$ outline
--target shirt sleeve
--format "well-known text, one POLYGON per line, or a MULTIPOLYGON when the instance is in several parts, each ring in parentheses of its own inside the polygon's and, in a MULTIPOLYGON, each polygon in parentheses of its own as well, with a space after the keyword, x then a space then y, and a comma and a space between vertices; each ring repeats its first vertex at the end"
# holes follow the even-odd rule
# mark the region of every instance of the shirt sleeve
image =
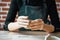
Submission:
POLYGON ((47 8, 48 12, 47 12, 50 16, 52 25, 54 25, 55 29, 54 33, 55 32, 56 32, 60 31, 60 23, 58 14, 56 6, 55 0, 47 0, 47 6, 48 10, 47 8))
POLYGON ((17 1, 16 0, 12 0, 11 3, 9 11, 7 15, 7 17, 5 23, 3 27, 5 30, 8 30, 8 25, 10 22, 14 22, 18 9, 17 1))

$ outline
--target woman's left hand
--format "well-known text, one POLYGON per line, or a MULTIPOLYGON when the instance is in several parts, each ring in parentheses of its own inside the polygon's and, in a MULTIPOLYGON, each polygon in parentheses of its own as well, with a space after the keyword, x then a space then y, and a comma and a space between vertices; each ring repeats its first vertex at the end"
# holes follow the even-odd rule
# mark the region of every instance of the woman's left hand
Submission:
POLYGON ((42 19, 35 19, 37 20, 32 20, 30 23, 29 28, 32 30, 43 30, 44 23, 42 19))

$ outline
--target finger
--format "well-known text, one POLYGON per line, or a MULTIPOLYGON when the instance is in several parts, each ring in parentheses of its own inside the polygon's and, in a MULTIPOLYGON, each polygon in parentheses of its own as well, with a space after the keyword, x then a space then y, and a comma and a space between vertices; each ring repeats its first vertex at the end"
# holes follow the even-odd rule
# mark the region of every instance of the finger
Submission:
POLYGON ((36 19, 38 22, 43 23, 45 22, 41 19, 36 19))
POLYGON ((41 19, 36 19, 36 20, 40 21, 44 21, 41 19))
POLYGON ((28 23, 22 22, 18 22, 19 25, 26 25, 26 26, 30 24, 28 23))
POLYGON ((30 27, 31 30, 39 30, 39 28, 35 27, 30 27))
POLYGON ((28 19, 28 16, 19 16, 18 19, 28 19))
POLYGON ((30 30, 38 30, 40 29, 33 28, 30 30))
POLYGON ((29 20, 24 20, 20 19, 19 22, 23 22, 28 23, 31 21, 29 20))
POLYGON ((22 27, 27 28, 29 26, 26 24, 22 24, 24 23, 19 24, 18 22, 15 22, 16 25, 17 23, 20 28, 22 27))
POLYGON ((31 26, 31 28, 36 28, 40 30, 43 30, 43 25, 38 25, 36 26, 31 26))
POLYGON ((29 28, 32 30, 38 30, 40 29, 34 28, 29 28))
POLYGON ((29 23, 34 24, 41 24, 45 22, 37 20, 33 20, 29 23))
POLYGON ((28 16, 19 16, 17 20, 17 22, 20 22, 18 21, 22 19, 27 20, 28 18, 28 16))
POLYGON ((35 23, 34 19, 33 21, 32 19, 30 23, 32 24, 35 23))
POLYGON ((41 23, 37 23, 31 24, 30 22, 29 26, 40 26, 44 24, 41 23))
POLYGON ((27 19, 17 19, 17 22, 20 22, 22 20, 29 20, 27 19))
POLYGON ((41 28, 42 25, 36 25, 32 26, 29 27, 33 28, 35 27, 36 28, 41 28))
POLYGON ((30 26, 30 28, 35 29, 43 30, 41 29, 43 29, 43 25, 38 25, 34 26, 30 26))

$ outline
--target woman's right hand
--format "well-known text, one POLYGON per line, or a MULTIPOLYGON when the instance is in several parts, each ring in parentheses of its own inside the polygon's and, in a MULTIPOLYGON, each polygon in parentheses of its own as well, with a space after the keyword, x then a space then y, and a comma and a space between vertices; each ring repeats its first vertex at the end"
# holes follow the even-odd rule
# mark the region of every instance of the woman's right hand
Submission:
POLYGON ((26 28, 30 25, 29 24, 28 16, 19 16, 17 20, 17 22, 13 22, 8 24, 8 27, 9 31, 15 31, 22 27, 26 28))

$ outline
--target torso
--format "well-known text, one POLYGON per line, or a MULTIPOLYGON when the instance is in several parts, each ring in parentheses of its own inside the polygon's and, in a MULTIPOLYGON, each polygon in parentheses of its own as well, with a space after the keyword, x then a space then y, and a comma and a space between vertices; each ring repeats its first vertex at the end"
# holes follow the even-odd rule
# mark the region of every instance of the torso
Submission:
POLYGON ((29 0, 25 1, 27 0, 22 0, 22 5, 19 11, 19 16, 29 16, 30 21, 31 20, 38 19, 44 19, 44 21, 47 21, 46 15, 47 17, 46 11, 47 13, 47 7, 44 1, 42 0, 37 0, 39 1, 35 0, 29 0), (37 2, 36 3, 36 1, 37 1, 37 2))

